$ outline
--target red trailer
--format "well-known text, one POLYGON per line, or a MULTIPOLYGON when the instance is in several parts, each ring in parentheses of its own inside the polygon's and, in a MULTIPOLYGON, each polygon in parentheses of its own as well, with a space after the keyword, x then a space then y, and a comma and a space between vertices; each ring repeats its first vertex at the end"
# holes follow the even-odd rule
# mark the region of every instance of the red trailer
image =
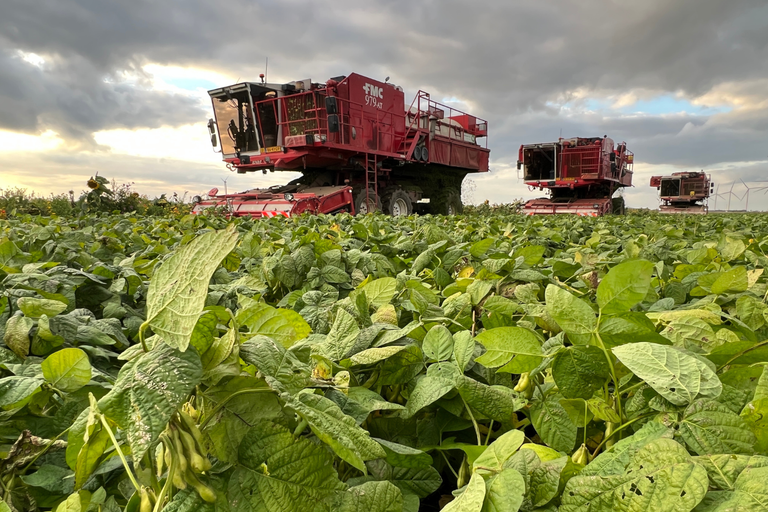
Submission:
POLYGON ((532 189, 549 190, 549 197, 530 200, 523 206, 526 214, 545 214, 570 213, 587 216, 599 216, 609 213, 624 213, 623 198, 613 198, 614 191, 632 185, 634 155, 623 142, 615 146, 613 139, 605 137, 560 139, 556 142, 522 145, 519 150, 518 169, 523 169, 525 183, 532 189))
POLYGON ((684 172, 674 173, 669 176, 652 176, 650 182, 650 186, 655 187, 660 191, 661 204, 659 209, 660 213, 677 213, 704 214, 708 212, 707 200, 713 191, 714 186, 709 175, 702 172, 684 172))
MULTIPOLYGON (((420 91, 407 107, 403 88, 354 73, 317 83, 308 79, 282 84, 247 82, 209 91, 216 117, 208 122, 212 144, 221 148, 222 156, 229 169, 238 173, 284 171, 298 171, 303 174, 292 193, 312 194, 317 187, 351 187, 353 199, 350 211, 365 213, 379 208, 390 215, 408 215, 418 208, 434 213, 448 214, 461 212, 461 183, 467 173, 488 172, 487 121, 432 100, 427 92, 420 91)), ((265 201, 256 192, 231 195, 229 203, 265 201)))

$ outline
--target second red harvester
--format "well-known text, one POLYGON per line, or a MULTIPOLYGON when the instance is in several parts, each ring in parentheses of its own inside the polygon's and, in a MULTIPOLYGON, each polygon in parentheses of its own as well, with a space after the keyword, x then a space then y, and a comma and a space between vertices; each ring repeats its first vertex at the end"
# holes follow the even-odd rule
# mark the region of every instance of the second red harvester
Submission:
POLYGON ((613 140, 605 136, 601 137, 561 139, 555 142, 523 145, 519 148, 518 168, 524 171, 524 182, 532 189, 549 190, 549 197, 530 200, 524 206, 524 214, 556 214, 565 213, 589 216, 599 216, 610 213, 624 213, 623 198, 613 198, 614 193, 618 190, 632 185, 634 154, 628 150, 625 142, 615 145, 613 140))

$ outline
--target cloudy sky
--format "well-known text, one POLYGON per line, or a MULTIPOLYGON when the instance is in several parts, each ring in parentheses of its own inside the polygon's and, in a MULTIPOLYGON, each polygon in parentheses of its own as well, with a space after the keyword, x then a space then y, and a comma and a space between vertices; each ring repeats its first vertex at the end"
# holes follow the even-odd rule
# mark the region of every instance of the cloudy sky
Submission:
MULTIPOLYGON (((316 82, 351 71, 402 85, 409 101, 418 90, 489 120, 492 173, 475 177, 465 193, 474 201, 506 202, 518 197, 535 197, 518 178, 515 163, 519 144, 557 140, 558 136, 607 136, 626 142, 635 153, 635 186, 626 193, 629 206, 656 207, 656 190, 648 186, 650 176, 684 170, 708 170, 719 187, 718 208, 725 206, 733 182, 732 208, 744 207, 744 181, 755 187, 768 178, 768 2, 761 0, 412 0, 348 1, 244 0, 2 0, 0 12, 0 188, 21 187, 41 193, 81 191, 92 173, 134 184, 135 189, 150 196, 174 192, 196 194, 215 186, 237 190, 289 181, 288 173, 236 175, 228 172, 207 141, 206 120, 212 115, 206 90, 240 81, 256 81, 269 57, 269 82, 283 82, 310 77, 316 82)), ((768 195, 753 189, 749 209, 768 209, 768 195)))

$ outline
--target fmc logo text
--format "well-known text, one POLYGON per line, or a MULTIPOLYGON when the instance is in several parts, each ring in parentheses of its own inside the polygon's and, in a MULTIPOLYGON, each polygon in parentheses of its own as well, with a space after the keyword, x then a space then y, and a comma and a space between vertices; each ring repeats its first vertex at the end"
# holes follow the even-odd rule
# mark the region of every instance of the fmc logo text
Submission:
POLYGON ((370 83, 365 83, 363 87, 366 94, 367 95, 379 98, 379 99, 383 99, 383 88, 369 84, 370 83))

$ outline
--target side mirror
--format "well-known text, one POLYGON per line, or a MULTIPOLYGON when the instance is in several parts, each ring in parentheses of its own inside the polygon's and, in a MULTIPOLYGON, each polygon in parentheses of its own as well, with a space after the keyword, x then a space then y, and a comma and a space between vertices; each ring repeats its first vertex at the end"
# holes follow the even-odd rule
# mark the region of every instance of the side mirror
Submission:
POLYGON ((217 146, 217 138, 215 134, 212 134, 211 137, 211 143, 214 148, 218 147, 217 146))
POLYGON ((517 162, 517 168, 519 171, 522 167, 522 163, 519 159, 517 162))
POLYGON ((332 96, 325 96, 325 107, 326 111, 329 116, 331 115, 338 114, 337 98, 332 96))
POLYGON ((207 124, 208 128, 210 134, 213 135, 216 133, 215 130, 215 123, 213 119, 211 117, 208 122, 207 124))
POLYGON ((616 160, 616 154, 613 152, 612 151, 609 155, 609 159, 611 162, 615 162, 616 160))

